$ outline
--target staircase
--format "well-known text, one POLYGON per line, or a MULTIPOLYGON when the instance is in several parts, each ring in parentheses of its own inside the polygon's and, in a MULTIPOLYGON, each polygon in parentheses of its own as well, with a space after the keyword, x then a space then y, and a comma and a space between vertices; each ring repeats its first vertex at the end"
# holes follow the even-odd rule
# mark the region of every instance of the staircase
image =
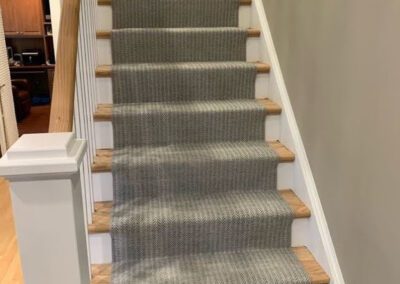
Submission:
MULTIPOLYGON (((266 46, 266 39, 267 35, 260 19, 260 11, 252 0, 240 0, 239 15, 239 27, 247 29, 246 61, 253 65, 257 73, 255 84, 255 97, 254 101, 266 114, 265 125, 264 129, 266 138, 265 147, 274 151, 279 161, 277 181, 279 195, 291 211, 294 219, 292 229, 292 251, 309 278, 309 283, 318 284, 330 283, 330 276, 324 271, 331 266, 332 260, 327 255, 326 242, 320 228, 324 225, 323 215, 317 198, 312 196, 311 191, 307 186, 307 182, 302 169, 306 160, 302 153, 299 161, 296 150, 299 149, 290 120, 292 115, 290 105, 279 89, 279 82, 276 78, 281 71, 275 69, 270 60, 271 47, 266 46)), ((96 69, 97 85, 97 108, 94 114, 95 128, 95 136, 97 149, 92 168, 95 206, 92 223, 88 226, 91 258, 92 262, 92 284, 106 284, 111 283, 112 248, 110 231, 111 227, 113 197, 112 157, 115 142, 113 138, 113 121, 118 121, 113 110, 112 79, 112 61, 111 40, 112 18, 112 0, 98 0, 97 15, 97 33, 98 65, 96 69)), ((268 205, 269 199, 262 195, 255 195, 253 205, 257 203, 260 208, 251 208, 256 211, 263 212, 263 207, 268 205)), ((245 216, 247 208, 236 208, 235 212, 239 216, 245 216)), ((185 211, 183 215, 189 219, 194 218, 197 212, 185 211)), ((253 254, 249 251, 242 254, 241 258, 250 258, 253 254)), ((180 113, 186 112, 184 107, 171 110, 180 113)), ((215 106, 221 112, 225 111, 224 105, 215 106)), ((218 256, 208 261, 218 263, 218 256)), ((194 110, 185 115, 196 115, 194 110)), ((217 199, 207 201, 219 203, 217 199)), ((176 208, 171 207, 168 212, 172 212, 176 208)), ((280 283, 298 283, 289 281, 280 283)), ((270 251, 271 254, 280 252, 270 251)), ((235 102, 231 103, 236 107, 235 102)), ((253 252, 255 254, 263 252, 253 252)))

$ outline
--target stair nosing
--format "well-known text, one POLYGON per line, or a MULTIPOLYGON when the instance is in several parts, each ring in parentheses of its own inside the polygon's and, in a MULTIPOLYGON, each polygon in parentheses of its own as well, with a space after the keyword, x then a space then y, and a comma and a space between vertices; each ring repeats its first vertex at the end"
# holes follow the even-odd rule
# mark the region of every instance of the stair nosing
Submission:
MULTIPOLYGON (((311 284, 330 284, 330 278, 328 274, 324 270, 314 257, 307 247, 303 246, 297 247, 292 247, 292 250, 308 275, 310 279, 311 284)), ((92 279, 91 284, 110 284, 111 276, 112 265, 108 263, 109 264, 92 264, 92 279)))
MULTIPOLYGON (((97 30, 96 33, 96 38, 99 39, 110 39, 111 37, 111 30, 97 30)), ((247 28, 247 37, 251 38, 252 37, 260 37, 261 33, 262 32, 258 29, 253 28, 249 28, 248 30, 247 28)))
MULTIPOLYGON (((111 217, 111 213, 113 201, 99 201, 95 203, 95 210, 93 214, 93 222, 88 226, 88 230, 89 234, 93 234, 106 233, 110 232, 111 217)), ((308 218, 311 217, 311 211, 303 201, 295 194, 293 190, 289 189, 284 189, 282 190, 278 190, 278 192, 281 197, 286 203, 292 211, 294 219, 308 218)))
MULTIPOLYGON (((112 153, 113 149, 107 148, 109 149, 97 149, 95 157, 91 168, 93 173, 111 172, 112 153)), ((279 163, 289 163, 295 161, 295 154, 285 146, 277 140, 275 141, 269 141, 265 143, 274 149, 279 158, 279 163)))
MULTIPOLYGON (((112 112, 113 104, 98 104, 96 110, 93 115, 94 121, 112 121, 112 112)), ((282 110, 282 109, 278 104, 271 100, 267 98, 261 98, 255 100, 262 105, 266 110, 267 111, 267 115, 277 115, 281 114, 282 110)))
MULTIPOLYGON (((96 67, 95 74, 97 78, 107 78, 111 77, 112 71, 112 64, 108 65, 99 65, 96 67)), ((256 62, 252 62, 250 63, 255 64, 257 71, 257 73, 263 74, 264 73, 269 73, 271 68, 270 64, 266 63, 256 62)), ((142 64, 140 63, 132 63, 135 64, 142 64)))

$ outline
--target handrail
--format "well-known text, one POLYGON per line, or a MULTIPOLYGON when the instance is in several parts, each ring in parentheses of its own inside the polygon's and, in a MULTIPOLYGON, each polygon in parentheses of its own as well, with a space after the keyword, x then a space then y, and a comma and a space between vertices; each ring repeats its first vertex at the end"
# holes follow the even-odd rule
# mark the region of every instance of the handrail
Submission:
POLYGON ((74 101, 75 92, 76 72, 78 41, 79 17, 80 9, 80 0, 64 0, 62 7, 58 40, 57 49, 57 54, 51 107, 49 128, 49 132, 53 133, 58 132, 71 132, 73 125, 74 101))

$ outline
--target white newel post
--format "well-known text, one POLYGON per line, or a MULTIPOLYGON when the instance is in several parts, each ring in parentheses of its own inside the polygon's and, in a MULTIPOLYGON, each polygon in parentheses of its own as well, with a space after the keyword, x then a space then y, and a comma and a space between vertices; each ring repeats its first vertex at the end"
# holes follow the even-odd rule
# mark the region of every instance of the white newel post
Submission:
POLYGON ((86 144, 84 140, 76 139, 74 133, 50 133, 48 134, 34 134, 24 135, 14 144, 0 161, 0 176, 4 176, 10 181, 13 210, 21 256, 25 284, 90 284, 90 276, 86 240, 87 236, 86 222, 84 218, 84 204, 79 172, 81 162, 86 150, 86 144))

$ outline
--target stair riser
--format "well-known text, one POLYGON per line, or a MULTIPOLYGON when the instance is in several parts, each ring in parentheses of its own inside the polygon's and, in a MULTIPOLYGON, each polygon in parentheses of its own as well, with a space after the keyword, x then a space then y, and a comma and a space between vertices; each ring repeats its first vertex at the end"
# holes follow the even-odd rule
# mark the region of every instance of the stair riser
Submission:
MULTIPOLYGON (((111 172, 104 172, 102 173, 93 173, 93 186, 94 200, 95 202, 102 201, 109 201, 113 200, 113 191, 112 193, 113 185, 113 180, 111 172)), ((292 188, 293 184, 293 175, 292 177, 293 169, 293 163, 282 163, 278 165, 278 188, 284 189, 287 188, 292 188)))
MULTIPOLYGON (((97 88, 97 104, 109 104, 113 103, 112 94, 113 94, 112 87, 112 82, 111 78, 96 78, 97 88)), ((270 79, 269 74, 262 74, 258 73, 256 77, 255 86, 255 98, 264 98, 268 96, 269 84, 270 79)))
MULTIPOLYGON (((112 121, 95 121, 95 135, 96 145, 97 149, 106 149, 114 147, 113 134, 112 121)), ((280 123, 280 116, 266 116, 265 123, 265 134, 266 140, 277 140, 279 137, 280 131, 279 127, 280 123)))
MULTIPOLYGON (((97 17, 96 22, 97 30, 111 30, 112 28, 112 10, 111 6, 97 6, 97 14, 96 12, 97 17)), ((251 6, 240 6, 239 9, 239 27, 247 28, 251 27, 251 6)))
MULTIPOLYGON (((102 233, 98 234, 89 234, 89 242, 91 254, 91 264, 103 264, 112 262, 112 255, 111 238, 110 233, 102 233)), ((305 242, 304 235, 301 233, 304 232, 308 225, 308 219, 294 219, 292 227, 292 246, 301 246, 305 242)))
MULTIPOLYGON (((110 65, 112 64, 111 41, 110 39, 97 39, 98 61, 98 65, 110 65)), ((246 58, 248 62, 254 62, 261 61, 261 57, 259 54, 260 39, 258 38, 248 38, 247 40, 246 53, 246 58)))

